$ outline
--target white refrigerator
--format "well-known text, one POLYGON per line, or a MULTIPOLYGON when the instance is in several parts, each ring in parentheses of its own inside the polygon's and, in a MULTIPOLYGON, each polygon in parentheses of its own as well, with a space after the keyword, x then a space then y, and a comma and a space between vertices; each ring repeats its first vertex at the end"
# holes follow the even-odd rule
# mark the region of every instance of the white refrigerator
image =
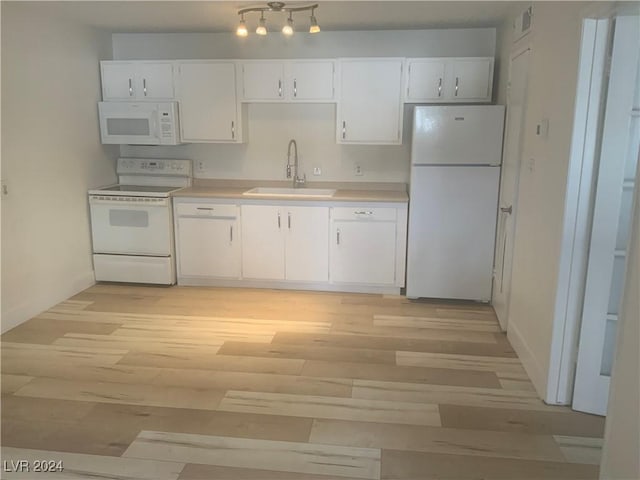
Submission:
POLYGON ((420 297, 470 300, 489 302, 491 298, 493 262, 496 228, 504 118, 504 106, 417 106, 414 110, 413 134, 412 139, 406 295, 410 298, 420 297))

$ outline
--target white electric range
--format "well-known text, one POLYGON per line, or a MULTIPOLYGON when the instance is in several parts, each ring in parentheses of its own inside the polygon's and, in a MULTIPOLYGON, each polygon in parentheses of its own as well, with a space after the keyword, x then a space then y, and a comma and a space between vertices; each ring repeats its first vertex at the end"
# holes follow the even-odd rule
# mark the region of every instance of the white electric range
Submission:
POLYGON ((190 186, 192 181, 192 160, 119 158, 117 164, 118 184, 89 190, 94 269, 97 281, 129 282, 171 285, 176 282, 173 230, 172 203, 171 195, 182 188, 190 186))

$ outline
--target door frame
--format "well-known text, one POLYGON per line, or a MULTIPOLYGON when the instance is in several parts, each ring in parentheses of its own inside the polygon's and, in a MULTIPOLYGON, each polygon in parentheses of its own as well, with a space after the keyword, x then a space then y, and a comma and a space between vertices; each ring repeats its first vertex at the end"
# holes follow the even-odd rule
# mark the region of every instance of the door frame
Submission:
POLYGON ((558 285, 555 306, 546 402, 550 404, 570 404, 572 400, 581 319, 584 295, 592 219, 596 176, 606 91, 606 72, 609 53, 612 21, 608 18, 595 19, 584 19, 581 43, 573 129, 568 175, 558 277, 558 285))

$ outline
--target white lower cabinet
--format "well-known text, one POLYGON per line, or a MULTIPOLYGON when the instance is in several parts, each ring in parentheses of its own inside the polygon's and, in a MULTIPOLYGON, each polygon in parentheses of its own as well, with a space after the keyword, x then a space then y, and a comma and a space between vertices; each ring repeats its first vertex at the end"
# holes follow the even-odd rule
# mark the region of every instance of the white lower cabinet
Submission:
POLYGON ((285 201, 264 203, 253 201, 239 205, 228 199, 209 200, 183 197, 174 199, 178 284, 264 287, 318 289, 343 291, 399 293, 405 282, 407 204, 352 204, 345 201, 318 205, 316 201, 308 205, 285 201))
POLYGON ((204 203, 183 204, 177 203, 176 208, 176 241, 178 277, 223 278, 232 278, 239 279, 241 275, 241 262, 240 235, 238 218, 239 208, 234 205, 220 205, 204 203))
POLYGON ((331 281, 337 283, 367 284, 378 285, 395 285, 396 279, 397 217, 395 208, 354 208, 340 207, 332 209, 331 218, 331 232, 330 263, 331 281))
POLYGON ((241 209, 243 235, 242 244, 243 253, 242 266, 243 277, 249 279, 274 280, 283 280, 303 282, 328 282, 328 233, 329 207, 305 206, 243 205, 241 209))

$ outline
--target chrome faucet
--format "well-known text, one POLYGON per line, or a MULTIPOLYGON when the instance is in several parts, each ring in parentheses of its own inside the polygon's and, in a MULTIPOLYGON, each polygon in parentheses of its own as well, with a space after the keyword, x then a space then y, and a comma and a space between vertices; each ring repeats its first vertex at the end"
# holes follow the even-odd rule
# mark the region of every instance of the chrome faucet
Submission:
POLYGON ((286 178, 292 178, 292 167, 293 167, 293 187, 296 188, 303 187, 306 182, 306 174, 303 174, 302 179, 298 174, 299 163, 298 159, 297 144, 294 138, 288 143, 287 155, 286 178), (294 161, 293 165, 291 163, 291 148, 293 144, 294 150, 294 161))

